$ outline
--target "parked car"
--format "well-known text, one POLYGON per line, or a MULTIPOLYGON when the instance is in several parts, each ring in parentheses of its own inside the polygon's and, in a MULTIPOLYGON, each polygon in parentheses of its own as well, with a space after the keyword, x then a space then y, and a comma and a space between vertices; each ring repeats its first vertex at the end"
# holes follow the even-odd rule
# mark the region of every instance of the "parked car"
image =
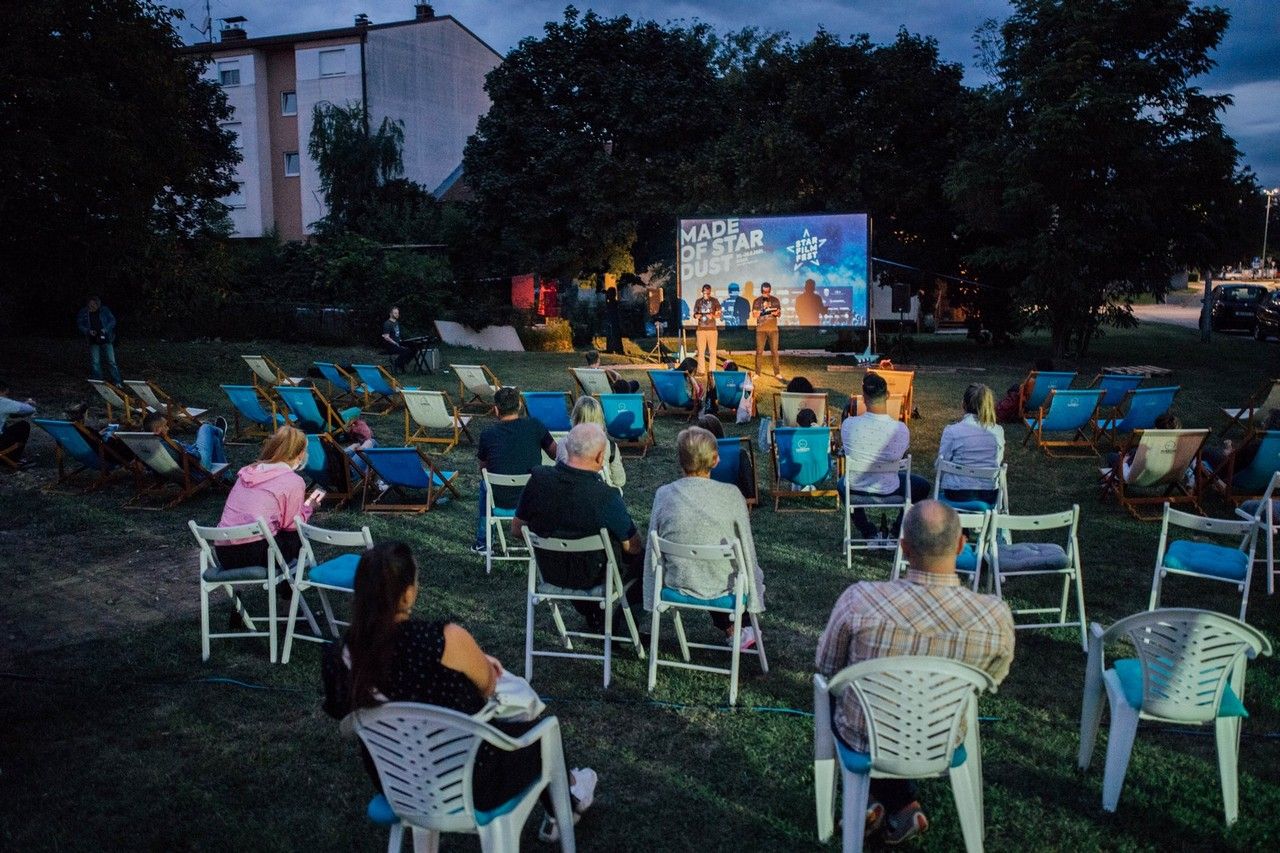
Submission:
POLYGON ((1234 284, 1215 287, 1212 294, 1213 298, 1211 310, 1211 326, 1214 331, 1233 329, 1250 331, 1254 329, 1256 307, 1267 296, 1267 289, 1259 285, 1239 285, 1234 284))
POLYGON ((1255 338, 1260 341, 1265 340, 1270 336, 1280 337, 1280 289, 1270 291, 1264 299, 1260 300, 1256 308, 1254 334, 1255 338))

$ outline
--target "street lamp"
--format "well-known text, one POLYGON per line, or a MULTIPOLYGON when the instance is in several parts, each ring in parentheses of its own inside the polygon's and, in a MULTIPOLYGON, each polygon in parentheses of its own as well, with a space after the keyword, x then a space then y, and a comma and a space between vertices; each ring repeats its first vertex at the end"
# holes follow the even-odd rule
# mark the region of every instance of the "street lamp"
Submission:
POLYGON ((1280 188, 1271 188, 1263 191, 1267 198, 1266 209, 1264 220, 1264 238, 1261 258, 1263 275, 1268 267, 1267 250, 1269 222, 1272 199, 1278 194, 1280 194, 1280 188))

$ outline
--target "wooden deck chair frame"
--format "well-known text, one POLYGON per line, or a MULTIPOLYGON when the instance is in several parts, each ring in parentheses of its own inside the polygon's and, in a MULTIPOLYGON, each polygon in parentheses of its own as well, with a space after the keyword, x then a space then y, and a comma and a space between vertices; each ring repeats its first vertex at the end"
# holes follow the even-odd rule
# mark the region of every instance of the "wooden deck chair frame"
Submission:
POLYGON ((736 528, 731 542, 700 545, 681 544, 662 539, 655 530, 649 533, 649 553, 652 557, 654 577, 654 605, 651 615, 648 678, 648 691, 652 693, 656 684, 658 667, 662 666, 730 675, 729 706, 735 706, 738 693, 743 622, 745 616, 756 635, 756 645, 744 653, 756 656, 763 675, 769 672, 758 615, 745 609, 755 592, 754 568, 746 565, 740 532, 736 528), (733 581, 726 594, 715 599, 699 599, 681 594, 664 586, 664 561, 669 557, 723 563, 733 581), (729 644, 689 642, 686 635, 681 614, 682 610, 728 614, 734 622, 729 644), (671 612, 682 660, 662 660, 659 652, 661 615, 671 612), (729 669, 691 662, 690 648, 730 653, 731 659, 729 669), (723 599, 729 599, 726 607, 723 599))
POLYGON ((1079 505, 1073 505, 1071 509, 1062 512, 1030 515, 993 514, 989 538, 989 562, 995 594, 1008 603, 1004 593, 1004 583, 1011 578, 1060 575, 1062 579, 1061 598, 1056 607, 1011 607, 1016 630, 1032 630, 1044 628, 1079 627, 1082 649, 1087 649, 1087 625, 1083 591, 1083 567, 1078 538, 1079 520, 1079 505), (1016 531, 1066 530, 1066 544, 1061 546, 1066 558, 1066 566, 1053 568, 1038 566, 1019 568, 1001 564, 1001 550, 1016 548, 1018 543, 1013 543, 1011 533, 1016 531), (1057 614, 1057 621, 1018 622, 1018 616, 1037 616, 1041 614, 1057 614), (1078 619, 1068 620, 1069 606, 1073 590, 1078 619))
POLYGON ((515 507, 510 508, 511 515, 501 515, 496 513, 493 488, 498 487, 523 488, 530 480, 531 474, 503 475, 494 473, 482 468, 481 473, 485 488, 485 566, 486 574, 491 574, 493 561, 529 561, 529 555, 524 545, 518 542, 509 542, 504 525, 509 525, 514 517, 515 507), (495 534, 497 547, 495 549, 495 534))
POLYGON ((400 392, 404 406, 405 445, 419 443, 444 445, 438 452, 447 454, 465 437, 469 444, 474 444, 474 439, 467 427, 473 417, 461 414, 460 409, 454 405, 447 392, 416 389, 406 389, 400 392), (449 436, 432 436, 427 430, 444 430, 452 432, 449 436))
POLYGON ((146 413, 143 408, 134 404, 129 394, 117 386, 105 380, 89 379, 89 384, 93 387, 105 404, 106 414, 106 420, 111 423, 119 423, 122 427, 129 428, 140 426, 146 413), (119 409, 119 418, 115 416, 119 409))
POLYGON ((572 367, 568 369, 578 392, 577 396, 596 396, 603 393, 614 393, 614 389, 608 380, 607 371, 603 368, 572 367))
POLYGON ((416 386, 403 386, 396 377, 381 364, 360 363, 351 365, 357 374, 357 378, 363 390, 364 398, 363 410, 366 414, 379 415, 388 415, 403 404, 402 393, 406 390, 418 390, 416 386), (374 387, 374 376, 390 390, 386 391, 374 387), (373 371, 371 375, 366 375, 362 369, 373 371))
POLYGON ((172 508, 208 489, 216 487, 229 490, 231 486, 223 477, 230 469, 227 463, 216 464, 212 470, 204 468, 199 459, 168 438, 148 432, 116 432, 113 437, 121 439, 136 457, 134 464, 136 489, 133 497, 126 502, 126 508, 158 510, 172 508), (165 499, 174 487, 177 491, 170 500, 161 506, 148 505, 144 502, 157 497, 165 499), (157 450, 167 450, 166 456, 157 450))
POLYGON ((1234 427, 1238 426, 1243 430, 1245 442, 1251 437, 1257 428, 1256 423, 1266 411, 1280 407, 1280 378, 1272 378, 1261 384, 1241 408, 1221 408, 1220 410, 1228 422, 1218 435, 1225 437, 1234 427))
POLYGON ((78 422, 33 418, 32 422, 43 429, 55 443, 56 479, 42 488, 43 492, 59 494, 87 494, 109 485, 117 473, 130 473, 131 464, 120 457, 97 432, 78 422), (71 426, 89 448, 97 455, 98 463, 95 468, 85 465, 83 461, 72 456, 50 427, 51 423, 71 426), (77 486, 76 481, 85 472, 94 475, 92 481, 82 486, 77 486), (78 466, 73 470, 68 470, 72 464, 78 466))
POLYGON ((1047 397, 1052 391, 1046 393, 1039 406, 1033 406, 1031 410, 1026 407, 1030 401, 1027 395, 1028 382, 1032 393, 1036 393, 1034 381, 1042 374, 1055 377, 1053 389, 1060 388, 1067 391, 1079 374, 1075 371, 1043 371, 1031 370, 1028 375, 1027 380, 1019 384, 1019 398, 1018 403, 1019 417, 1024 420, 1034 416, 1037 410, 1047 404, 1047 397), (1065 375, 1068 379, 1062 380, 1065 375))
POLYGON ((18 452, 20 448, 16 445, 12 445, 0 450, 0 464, 6 466, 11 470, 16 471, 20 469, 19 457, 18 452))
POLYGON ((503 386, 497 376, 485 365, 450 364, 459 379, 459 411, 468 411, 477 406, 480 408, 473 410, 478 414, 489 414, 494 406, 494 393, 503 386))
MULTIPOLYGON (((341 480, 335 484, 326 478, 324 482, 319 481, 312 473, 312 486, 322 488, 325 492, 324 503, 332 502, 332 509, 341 509, 356 498, 358 492, 362 494, 368 487, 368 470, 360 471, 351 454, 348 454, 335 438, 327 433, 310 434, 307 439, 315 438, 326 455, 333 454, 335 458, 341 457, 343 463, 341 480)), ((312 467, 309 459, 306 471, 312 467)))
POLYGON ((806 408, 813 409, 817 417, 816 426, 831 426, 829 392, 819 391, 808 393, 779 391, 774 396, 774 426, 791 427, 797 426, 795 419, 800 411, 806 408), (817 403, 817 408, 813 405, 807 405, 817 403))
MULTIPOLYGON (((338 411, 324 394, 317 387, 293 386, 277 386, 274 390, 289 414, 291 422, 297 425, 303 423, 301 414, 293 409, 290 403, 289 396, 295 393, 301 395, 304 391, 308 393, 323 420, 320 426, 322 431, 331 434, 342 430, 350 421, 343 419, 342 413, 338 411)), ((358 412, 350 418, 353 420, 359 416, 358 412)))
POLYGON ((315 544, 344 548, 358 548, 362 553, 372 548, 374 543, 368 526, 363 526, 356 531, 326 529, 306 523, 299 515, 294 517, 294 526, 298 533, 301 546, 291 581, 292 593, 285 623, 286 628, 280 662, 288 665, 294 640, 324 643, 336 641, 341 638, 340 628, 350 624, 337 619, 327 593, 332 592, 353 596, 354 585, 347 587, 311 577, 309 572, 330 561, 319 561, 315 552, 315 544), (310 609, 306 603, 304 593, 311 588, 317 591, 330 634, 327 638, 322 636, 310 609), (310 635, 296 633, 300 606, 314 632, 310 635))
POLYGON ((276 363, 268 357, 261 355, 241 355, 242 358, 251 370, 252 384, 265 396, 269 398, 273 388, 282 385, 298 386, 303 384, 305 377, 291 377, 276 363))
MULTIPOLYGON (((1235 446, 1224 461, 1211 474, 1212 481, 1216 481, 1221 487, 1226 500, 1237 506, 1245 501, 1253 498, 1260 497, 1261 491, 1255 492, 1251 489, 1246 491, 1238 491, 1234 483, 1237 474, 1243 471, 1237 471, 1237 457, 1245 445, 1251 438, 1259 437, 1261 441, 1280 440, 1280 431, 1255 432, 1249 439, 1242 439, 1240 444, 1235 446), (1225 478, 1220 472, 1225 470, 1225 478)), ((1258 456, 1255 456, 1249 467, 1258 464, 1258 456)))
POLYGON ((278 614, 275 590, 278 584, 290 582, 288 566, 265 520, 260 517, 252 523, 230 527, 204 527, 189 519, 188 525, 199 546, 200 637, 202 661, 209 661, 211 641, 217 639, 268 638, 270 663, 278 661, 278 625, 287 618, 278 614), (266 566, 223 570, 218 562, 215 549, 216 544, 251 538, 264 538, 267 544, 268 558, 266 566), (210 629, 209 594, 220 589, 225 591, 243 622, 244 630, 212 633, 210 629), (261 589, 266 591, 267 616, 251 616, 240 595, 240 590, 261 589), (259 628, 257 622, 265 622, 265 628, 259 628))
POLYGON ((621 610, 629 636, 621 638, 632 643, 639 658, 644 660, 645 652, 633 615, 625 600, 627 585, 623 584, 607 529, 602 528, 598 534, 572 540, 537 536, 526 526, 521 529, 529 552, 526 609, 525 678, 532 681, 534 657, 603 660, 603 687, 608 688, 611 681, 615 610, 621 610), (566 553, 584 553, 604 551, 606 559, 605 576, 601 584, 589 590, 574 590, 548 584, 542 580, 537 554, 538 549, 566 553), (568 630, 560 610, 561 602, 597 602, 604 612, 604 633, 568 630), (535 607, 544 603, 550 605, 552 620, 564 651, 536 650, 534 646, 535 607), (591 654, 574 650, 573 638, 601 641, 603 645, 603 654, 591 654))
POLYGON ((1276 540, 1280 530, 1280 512, 1276 509, 1280 500, 1280 470, 1272 476, 1268 487, 1259 500, 1258 506, 1253 514, 1247 513, 1243 507, 1236 507, 1235 514, 1243 520, 1254 520, 1258 527, 1258 537, 1265 537, 1265 557, 1255 557, 1255 564, 1260 563, 1264 566, 1268 595, 1275 594, 1276 566, 1276 540))
POLYGON ((878 536, 870 539, 855 535, 853 517, 855 510, 872 511, 897 511, 904 519, 912 504, 910 488, 912 457, 908 454, 900 460, 873 464, 856 469, 851 468, 848 456, 844 455, 843 474, 840 485, 844 495, 843 509, 844 521, 844 533, 843 548, 846 558, 846 568, 852 568, 852 558, 854 550, 895 550, 895 562, 902 558, 900 541, 898 537, 883 538, 878 536), (865 474, 892 475, 897 478, 906 477, 902 495, 879 495, 855 494, 850 486, 851 476, 860 476, 865 474))
MULTIPOLYGON (((775 501, 774 512, 792 511, 781 509, 780 503, 784 500, 792 498, 812 499, 833 498, 833 506, 829 509, 825 507, 815 507, 821 511, 839 511, 839 490, 835 488, 806 491, 796 491, 789 488, 783 490, 781 483, 788 482, 780 474, 780 461, 777 448, 776 435, 772 435, 770 442, 772 481, 770 495, 775 501)), ((825 449, 829 461, 827 477, 840 476, 839 467, 831 457, 831 428, 815 425, 815 429, 826 429, 828 433, 827 445, 825 449)), ((799 429, 797 426, 789 429, 799 429)))
POLYGON ((902 403, 899 418, 903 423, 909 424, 915 408, 914 399, 914 381, 915 371, 881 368, 868 368, 867 373, 878 375, 885 379, 890 397, 898 396, 902 398, 902 403))
POLYGON ((226 437, 226 443, 235 444, 256 443, 256 440, 269 437, 288 419, 279 413, 276 401, 269 395, 265 394, 255 385, 220 385, 232 405, 234 436, 226 437), (251 389, 255 395, 258 403, 264 414, 268 414, 273 425, 267 426, 243 413, 228 389, 251 389))
POLYGON ((640 438, 635 440, 620 438, 609 431, 606 424, 606 437, 617 446, 619 450, 639 450, 639 456, 642 458, 646 456, 649 449, 657 445, 654 430, 654 416, 652 404, 640 394, 632 395, 614 395, 618 396, 637 396, 641 398, 644 421, 644 426, 640 438))
POLYGON ((182 406, 153 382, 146 380, 125 380, 124 384, 148 410, 162 412, 170 422, 176 426, 198 429, 202 422, 202 416, 210 410, 198 408, 182 406))
POLYGON ((315 361, 314 365, 328 385, 328 397, 336 405, 340 405, 344 401, 348 401, 353 405, 361 405, 365 396, 363 384, 351 373, 336 363, 315 361))
POLYGON ((1200 502, 1203 447, 1209 436, 1209 430, 1150 430, 1134 430, 1129 442, 1117 452, 1115 464, 1110 468, 1101 468, 1102 480, 1100 491, 1103 501, 1112 495, 1137 521, 1159 521, 1163 513, 1143 513, 1143 507, 1162 507, 1166 504, 1189 504, 1199 513, 1204 514, 1200 502), (1154 481, 1142 475, 1147 473, 1146 464, 1135 474, 1131 466, 1130 475, 1126 479, 1124 471, 1127 459, 1132 452, 1136 463, 1138 450, 1145 445, 1144 460, 1163 448, 1174 454, 1165 475, 1154 481), (1131 494, 1130 488, 1154 488, 1163 490, 1153 494, 1131 494), (1182 443, 1182 438, 1195 442, 1194 449, 1182 443), (1192 474, 1192 483, 1189 487, 1186 482, 1186 474, 1189 470, 1192 474), (1186 465, 1177 457, 1180 446, 1186 465))
POLYGON ((387 488, 380 491, 376 485, 377 479, 384 479, 372 462, 368 451, 358 449, 353 452, 366 463, 366 484, 362 502, 362 510, 366 512, 400 512, 423 513, 431 510, 447 490, 455 498, 461 497, 455 486, 458 472, 447 478, 422 448, 415 446, 407 449, 413 449, 421 461, 428 476, 427 497, 425 503, 379 503, 383 498, 393 493, 406 501, 411 501, 405 487, 387 482, 387 488), (438 487, 433 485, 437 480, 441 483, 438 487))
POLYGON ((1173 509, 1165 504, 1148 609, 1155 610, 1159 608, 1165 579, 1171 574, 1234 585, 1242 597, 1238 619, 1245 621, 1256 553, 1256 544, 1260 526, 1257 518, 1227 520, 1207 518, 1173 509), (1167 553, 1170 546, 1169 529, 1170 525, 1182 528, 1203 536, 1240 538, 1239 545, 1234 549, 1245 555, 1244 577, 1240 578, 1229 578, 1194 570, 1167 566, 1167 553))
MULTIPOLYGON (((977 593, 984 576, 984 567, 990 564, 990 550, 992 543, 994 510, 985 510, 980 512, 957 511, 961 525, 968 541, 965 547, 965 551, 957 561, 956 571, 958 575, 971 575, 970 588, 977 593), (968 564, 969 559, 973 560, 972 568, 968 564)), ((890 580, 898 580, 909 568, 909 563, 900 546, 896 553, 890 580)))
POLYGON ((692 406, 688 409, 678 408, 674 405, 666 402, 659 390, 657 381, 653 374, 658 371, 646 371, 645 374, 649 381, 653 395, 653 413, 655 417, 662 416, 671 416, 684 417, 686 421, 692 421, 700 412, 700 406, 697 402, 694 392, 692 381, 688 374, 678 370, 662 371, 663 373, 683 373, 686 392, 692 406))
MULTIPOLYGON (((1052 415, 1055 400, 1067 398, 1056 389, 1051 391, 1044 404, 1033 418, 1024 419, 1027 430, 1023 443, 1024 448, 1033 437, 1036 442, 1036 447, 1050 457, 1064 456, 1069 454, 1053 451, 1086 451, 1085 455, 1099 456, 1099 452, 1095 439, 1098 404, 1103 392, 1099 390, 1076 391, 1068 389, 1065 393, 1083 398, 1087 394, 1095 394, 1095 399, 1087 420, 1075 428, 1073 437, 1069 439, 1044 439, 1046 418, 1052 415)), ((1065 432, 1065 430, 1052 430, 1052 432, 1065 432)))

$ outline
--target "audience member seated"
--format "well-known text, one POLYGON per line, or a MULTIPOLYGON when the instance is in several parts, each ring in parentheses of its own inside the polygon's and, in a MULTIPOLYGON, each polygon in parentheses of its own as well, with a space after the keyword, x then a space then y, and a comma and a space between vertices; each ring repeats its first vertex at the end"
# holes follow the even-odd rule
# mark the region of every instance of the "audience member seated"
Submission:
MULTIPOLYGON (((575 426, 582 423, 593 423, 605 430, 605 422, 602 408, 598 400, 593 397, 583 395, 577 399, 571 411, 571 423, 575 426)), ((608 451, 605 465, 602 470, 602 477, 607 484, 621 490, 626 484, 626 474, 621 453, 612 441, 608 441, 608 451)), ((567 451, 561 444, 557 449, 556 462, 567 462, 567 451)))
MULTIPOLYGON (((254 463, 241 468, 226 501, 219 526, 228 527, 249 524, 261 517, 265 520, 285 560, 291 562, 297 559, 301 542, 293 521, 296 515, 308 521, 320 500, 319 490, 307 497, 303 478, 295 472, 305 464, 307 456, 307 439, 303 432, 291 426, 282 426, 265 441, 259 459, 254 463)), ((266 565, 269 552, 263 538, 249 538, 216 546, 219 563, 226 569, 266 565)))
MULTIPOLYGON (((519 540, 526 525, 536 536, 579 540, 605 529, 610 533, 623 583, 640 580, 644 564, 644 546, 618 490, 606 485, 600 475, 608 448, 608 442, 604 430, 596 424, 585 423, 574 426, 565 438, 566 460, 551 467, 538 465, 521 494, 512 527, 513 535, 519 540)), ((553 585, 570 589, 589 589, 603 583, 606 566, 604 555, 597 552, 581 554, 556 554, 544 552, 537 556, 543 579, 553 585)), ((604 630, 604 615, 596 602, 573 602, 593 632, 604 630)), ((641 600, 641 584, 633 583, 626 597, 636 617, 641 600)))
MULTIPOLYGON (((997 404, 996 411, 997 421, 1002 424, 1009 423, 1021 424, 1020 400, 1027 394, 1031 392, 1034 381, 1029 374, 1026 379, 1009 387, 1004 398, 997 404)), ((1035 360, 1033 370, 1037 372, 1051 372, 1055 370, 1055 365, 1052 359, 1047 357, 1042 357, 1035 360)))
MULTIPOLYGON (((498 659, 484 653, 468 630, 446 618, 429 621, 411 616, 418 594, 418 567, 407 544, 382 543, 364 553, 356 569, 351 622, 341 643, 327 646, 322 663, 325 713, 340 720, 356 709, 374 707, 385 702, 414 702, 443 707, 471 715, 478 713, 493 695, 504 668, 498 659)), ((510 752, 481 743, 472 766, 472 793, 475 809, 490 812, 515 797, 541 775, 541 746, 537 744, 510 752)), ((575 819, 591 805, 598 776, 592 769, 574 769, 570 774, 570 790, 575 819)), ((537 721, 523 722, 492 720, 490 726, 518 738, 537 725, 537 721)), ((541 794, 546 813, 539 835, 545 839, 558 839, 548 790, 541 794)), ((373 761, 361 743, 362 760, 375 789, 382 789, 373 761)))
POLYGON ((10 389, 7 381, 0 379, 0 451, 9 451, 8 456, 15 464, 22 465, 28 464, 22 457, 31 432, 31 423, 26 420, 17 420, 33 415, 36 410, 34 400, 18 401, 9 398, 10 389))
POLYGON ((169 434, 169 423, 165 413, 151 412, 143 418, 143 430, 168 439, 179 445, 190 454, 198 458, 202 466, 206 471, 211 469, 213 465, 227 462, 224 443, 225 429, 225 419, 218 418, 220 424, 204 423, 199 426, 193 443, 182 442, 169 434))
POLYGON ((585 355, 586 364, 588 368, 604 370, 606 378, 615 393, 639 393, 640 383, 636 380, 625 380, 618 371, 603 367, 600 363, 600 357, 599 352, 593 349, 587 351, 585 355))
POLYGON ((378 441, 374 438, 370 424, 362 417, 356 417, 346 425, 344 429, 337 438, 346 456, 352 460, 358 471, 363 472, 367 469, 364 461, 356 452, 378 447, 378 441))
MULTIPOLYGON (((1176 415, 1167 412, 1155 418, 1153 422, 1155 429, 1182 429, 1182 423, 1176 415)), ((1123 477, 1127 480, 1134 461, 1138 452, 1145 452, 1145 446, 1141 446, 1134 450, 1126 451, 1122 472, 1123 477)), ((1105 461, 1107 468, 1113 469, 1119 456, 1119 451, 1113 451, 1106 454, 1105 461)))
MULTIPOLYGON (((556 441, 538 418, 520 418, 521 397, 518 388, 507 386, 495 391, 493 410, 499 422, 483 430, 478 441, 477 452, 479 467, 494 474, 507 475, 524 475, 542 466, 542 452, 554 459, 557 455, 556 441)), ((478 487, 475 539, 472 551, 485 554, 486 517, 485 512, 486 488, 482 478, 478 487)), ((520 490, 515 487, 496 487, 495 492, 495 506, 510 507, 517 502, 520 490)))
POLYGON ((700 408, 707 391, 698 373, 698 364, 695 358, 687 357, 677 365, 675 369, 682 371, 688 376, 691 399, 690 408, 695 411, 700 408))
POLYGON ((802 408, 797 412, 796 423, 797 427, 810 427, 818 424, 818 418, 816 413, 810 408, 802 408))
MULTIPOLYGON (((677 441, 678 460, 685 476, 656 490, 651 512, 649 530, 665 540, 684 545, 724 544, 739 536, 746 563, 754 573, 755 595, 750 598, 746 610, 753 613, 763 613, 764 577, 757 561, 748 508, 737 486, 710 480, 710 472, 720 461, 715 437, 707 430, 694 426, 680 431, 677 441)), ((723 566, 702 561, 670 558, 664 561, 664 585, 691 597, 712 599, 731 594, 733 579, 723 573, 723 566)), ((654 554, 648 554, 644 579, 644 602, 646 610, 652 611, 658 591, 654 586, 654 554)), ((714 625, 731 638, 733 626, 729 614, 712 612, 710 616, 714 625)), ((754 629, 743 625, 741 644, 742 649, 751 648, 756 642, 754 629)))
MULTIPOLYGON (((979 468, 998 468, 1003 462, 1005 442, 1003 428, 997 423, 993 390, 984 384, 974 383, 966 388, 962 402, 964 414, 961 420, 945 427, 942 433, 937 459, 955 464, 979 468)), ((998 495, 997 489, 990 489, 990 481, 953 474, 944 474, 939 485, 941 494, 951 501, 980 501, 995 506, 998 495)))
MULTIPOLYGON (((896 581, 858 582, 847 588, 836 603, 818 645, 816 670, 828 678, 859 661, 896 655, 923 655, 949 658, 980 668, 999 684, 1008 673, 1014 654, 1014 624, 1009 607, 996 596, 975 593, 962 585, 955 571, 956 558, 966 545, 958 514, 939 501, 927 500, 912 506, 903 524, 902 547, 910 566, 904 577, 896 581)), ((883 827, 888 844, 896 844, 923 832, 929 826, 913 780, 872 778, 866 830, 868 838, 883 827)), ((833 707, 832 724, 836 736, 851 750, 866 752, 868 748, 861 709, 851 688, 833 707)), ((967 720, 966 725, 979 725, 977 720, 967 720)))
POLYGON ((794 376, 787 384, 784 390, 789 393, 815 393, 815 388, 812 383, 807 377, 801 376, 794 376))
MULTIPOLYGON (((1263 432, 1280 430, 1280 409, 1271 409, 1260 428, 1245 443, 1235 450, 1234 463, 1234 472, 1240 472, 1251 465, 1261 446, 1263 432)), ((1203 464, 1208 472, 1217 473, 1235 448, 1232 439, 1224 439, 1220 447, 1206 448, 1202 454, 1203 464)), ((1222 488, 1222 483, 1215 483, 1215 487, 1222 488)))
POLYGON ((715 438, 719 439, 725 437, 723 424, 719 418, 713 414, 707 413, 699 416, 696 421, 696 425, 710 432, 715 438))
MULTIPOLYGON (((909 487, 912 503, 922 500, 929 495, 930 485, 926 479, 913 473, 908 481, 902 474, 896 477, 890 474, 857 474, 855 470, 875 464, 899 462, 909 450, 909 430, 905 424, 887 414, 888 391, 885 379, 876 373, 867 373, 863 378, 862 393, 867 412, 855 417, 846 417, 841 426, 841 441, 844 453, 848 459, 849 490, 855 494, 882 496, 903 496, 909 487)), ((854 509, 853 522, 864 539, 877 538, 877 532, 862 508, 854 509)), ((894 525, 894 536, 901 520, 900 516, 894 525)))

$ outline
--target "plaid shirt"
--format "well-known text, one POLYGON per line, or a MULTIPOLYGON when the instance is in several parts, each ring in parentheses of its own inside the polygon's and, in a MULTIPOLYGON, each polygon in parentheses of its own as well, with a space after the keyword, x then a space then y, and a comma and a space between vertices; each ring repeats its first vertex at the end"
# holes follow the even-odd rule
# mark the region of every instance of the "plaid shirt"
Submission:
MULTIPOLYGON (((816 658, 816 671, 829 678, 845 668, 860 661, 894 655, 924 655, 949 658, 985 670, 998 684, 1008 674, 1014 651, 1014 625, 1009 606, 995 596, 977 594, 962 586, 957 575, 908 570, 903 580, 884 582, 861 582, 850 586, 839 598, 819 642, 816 658)), ((847 690, 835 710, 833 721, 839 736, 856 751, 867 751, 862 710, 853 691, 847 690)))

